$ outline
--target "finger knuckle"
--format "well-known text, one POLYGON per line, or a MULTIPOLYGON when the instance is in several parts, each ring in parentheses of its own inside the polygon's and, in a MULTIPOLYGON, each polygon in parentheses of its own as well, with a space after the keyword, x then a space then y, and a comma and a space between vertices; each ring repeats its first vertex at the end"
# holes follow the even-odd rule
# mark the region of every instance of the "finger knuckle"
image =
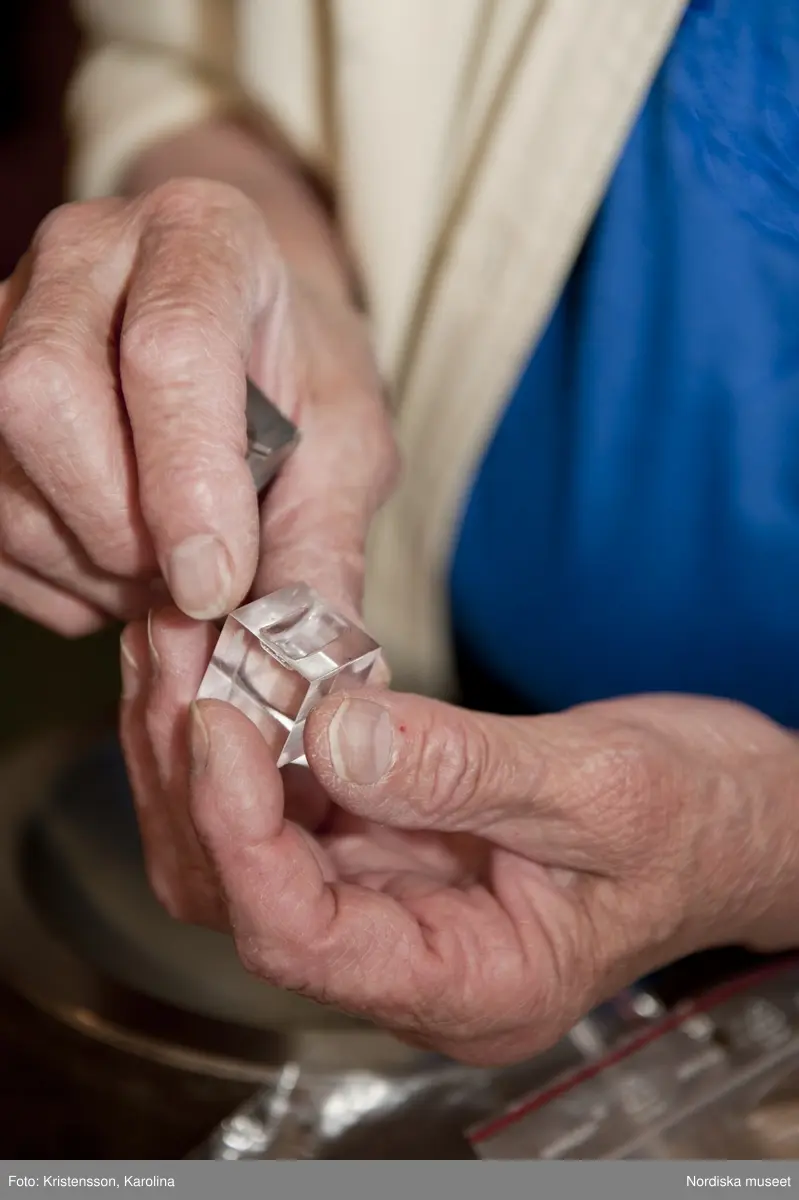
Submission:
POLYGON ((118 514, 108 505, 102 507, 101 518, 86 505, 84 511, 74 519, 72 531, 63 530, 55 513, 40 494, 25 480, 0 485, 0 547, 13 560, 47 578, 71 584, 86 573, 93 574, 94 570, 106 575, 133 578, 143 577, 147 565, 122 512, 118 514))
POLYGON ((74 211, 76 207, 74 204, 62 204, 52 209, 40 222, 33 236, 32 247, 35 251, 52 243, 61 240, 67 227, 74 231, 74 211))
POLYGON ((210 441, 207 429, 200 434, 184 424, 177 413, 162 420, 161 443, 154 446, 139 461, 139 476, 143 511, 154 527, 178 515, 206 512, 210 518, 222 501, 227 505, 238 504, 240 525, 236 535, 249 541, 257 538, 257 509, 254 503, 249 508, 251 481, 242 455, 236 455, 234 439, 226 439, 221 430, 217 441, 210 441))
POLYGON ((7 556, 23 566, 32 567, 45 573, 58 564, 58 557, 55 553, 49 534, 48 524, 37 507, 25 501, 15 494, 0 489, 0 545, 7 556))
POLYGON ((205 222, 215 199, 218 204, 220 195, 232 190, 223 184, 191 178, 166 181, 153 189, 149 197, 149 207, 161 220, 179 225, 205 222))
POLYGON ((622 730, 610 736, 585 755, 580 772, 583 801, 581 808, 586 824, 600 837, 613 858, 626 865, 654 838, 659 836, 661 826, 659 808, 660 750, 655 740, 637 731, 622 730))
POLYGON ((148 210, 162 223, 182 227, 195 225, 205 226, 211 214, 215 215, 221 210, 245 211, 253 205, 240 190, 232 185, 219 181, 196 178, 186 178, 167 181, 152 190, 148 198, 148 210))
POLYGON ((621 737, 605 748, 597 752, 592 765, 596 768, 597 782, 610 802, 621 800, 636 808, 648 800, 651 784, 652 753, 645 739, 637 735, 621 737))
POLYGON ((431 725, 421 732, 415 770, 414 789, 420 798, 419 809, 421 817, 431 826, 443 823, 463 812, 476 808, 484 792, 489 773, 490 749, 487 735, 478 727, 467 736, 466 731, 460 729, 443 731, 431 725))
POLYGON ((63 277, 67 290, 71 287, 74 296, 75 286, 81 282, 91 285, 108 264, 115 261, 118 249, 130 244, 127 233, 133 230, 136 220, 135 207, 117 196, 75 203, 65 204, 51 211, 38 226, 31 244, 31 256, 33 264, 33 285, 50 284, 53 278, 63 277))
POLYGON ((111 577, 116 580, 130 580, 134 582, 145 582, 148 559, 147 550, 141 546, 135 535, 128 526, 125 512, 105 511, 101 522, 84 521, 79 527, 80 546, 79 559, 101 575, 111 577))
POLYGON ((326 973, 306 947, 292 942, 284 943, 279 940, 267 941, 258 936, 239 936, 235 938, 236 953, 244 970, 261 984, 266 984, 298 997, 311 1000, 320 1005, 335 1005, 341 1012, 347 1009, 337 989, 330 989, 326 982, 326 973))
POLYGON ((18 336, 9 340, 0 353, 0 414, 13 421, 25 436, 41 438, 41 422, 44 408, 59 411, 64 425, 68 427, 69 415, 88 378, 94 378, 95 366, 78 348, 64 342, 54 328, 50 314, 41 314, 40 320, 32 316, 18 336))
POLYGON ((48 251, 52 248, 61 249, 64 245, 73 246, 76 234, 80 231, 99 214, 97 204, 65 203, 51 210, 39 224, 33 239, 33 248, 35 252, 48 251))
POLYGON ((54 366, 52 354, 43 351, 42 347, 35 339, 27 338, 7 342, 0 357, 0 408, 5 416, 11 416, 19 412, 29 411, 28 401, 32 400, 55 382, 59 373, 58 367, 54 366))
POLYGON ((138 378, 148 382, 168 378, 173 381, 190 383, 196 370, 209 359, 207 318, 188 305, 164 300, 162 304, 152 305, 131 319, 123 330, 120 341, 120 352, 123 371, 133 370, 138 378))

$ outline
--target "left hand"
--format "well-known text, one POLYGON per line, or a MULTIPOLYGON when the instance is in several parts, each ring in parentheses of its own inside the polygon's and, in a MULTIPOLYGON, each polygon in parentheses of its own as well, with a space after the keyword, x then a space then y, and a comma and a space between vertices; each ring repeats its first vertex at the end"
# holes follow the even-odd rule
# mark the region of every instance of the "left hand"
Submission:
POLYGON ((153 886, 173 916, 230 929, 244 964, 261 978, 362 1016, 416 1043, 464 1061, 493 1064, 522 1059, 554 1043, 592 1006, 659 965, 702 948, 738 942, 763 950, 795 944, 799 904, 799 825, 796 795, 799 753, 793 736, 753 711, 730 703, 682 696, 641 697, 587 705, 553 716, 517 719, 472 713, 421 698, 369 689, 328 699, 314 711, 305 729, 311 771, 279 772, 257 729, 232 707, 207 700, 188 713, 213 643, 213 631, 168 611, 150 626, 158 671, 149 663, 144 626, 131 626, 125 636, 123 730, 153 886))

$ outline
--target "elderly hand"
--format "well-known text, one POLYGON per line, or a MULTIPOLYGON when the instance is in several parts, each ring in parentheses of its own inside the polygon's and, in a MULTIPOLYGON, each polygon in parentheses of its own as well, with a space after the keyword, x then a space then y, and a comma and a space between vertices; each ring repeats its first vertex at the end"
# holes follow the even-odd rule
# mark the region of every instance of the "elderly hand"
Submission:
POLYGON ((260 562, 259 591, 304 578, 350 611, 359 607, 363 545, 370 517, 389 489, 395 469, 395 450, 362 318, 343 301, 296 280, 279 256, 261 209, 230 185, 184 178, 161 185, 131 200, 109 199, 60 207, 45 220, 14 276, 0 287, 0 600, 64 634, 78 636, 99 626, 108 614, 128 618, 146 613, 152 602, 151 583, 165 577, 175 605, 198 619, 218 617, 244 600, 260 562), (260 524, 256 493, 246 465, 245 367, 278 407, 302 426, 303 442, 272 491, 260 524))
POLYGON ((551 1044, 594 1004, 658 965, 702 948, 736 941, 769 950, 795 942, 799 907, 798 753, 794 737, 754 712, 729 703, 686 697, 645 697, 588 705, 552 717, 512 719, 472 713, 424 699, 369 689, 323 702, 306 726, 306 750, 316 788, 296 790, 291 768, 281 777, 260 734, 236 709, 210 700, 188 710, 213 642, 213 632, 168 611, 151 623, 152 662, 143 625, 129 628, 124 645, 126 692, 122 727, 127 741, 148 737, 151 772, 133 777, 154 887, 175 916, 230 927, 245 966, 261 978, 370 1019, 406 1038, 467 1062, 492 1063, 521 1059, 551 1044))

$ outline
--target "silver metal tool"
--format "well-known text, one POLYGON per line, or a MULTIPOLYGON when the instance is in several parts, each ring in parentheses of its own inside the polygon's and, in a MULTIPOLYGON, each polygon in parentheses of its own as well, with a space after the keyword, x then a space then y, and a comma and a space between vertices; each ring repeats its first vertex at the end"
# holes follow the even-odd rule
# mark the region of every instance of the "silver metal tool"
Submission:
POLYGON ((285 417, 253 382, 248 377, 246 406, 248 445, 248 462, 259 496, 264 492, 299 441, 299 429, 285 417))

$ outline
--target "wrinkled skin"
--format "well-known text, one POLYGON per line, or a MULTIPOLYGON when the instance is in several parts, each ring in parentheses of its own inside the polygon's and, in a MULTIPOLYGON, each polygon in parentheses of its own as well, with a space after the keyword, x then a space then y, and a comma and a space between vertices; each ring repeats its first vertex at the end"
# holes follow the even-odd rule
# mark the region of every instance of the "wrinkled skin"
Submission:
POLYGON ((266 744, 250 721, 228 705, 208 700, 189 708, 213 643, 213 631, 169 609, 146 624, 131 625, 123 642, 124 699, 122 723, 154 889, 173 916, 231 931, 245 966, 263 979, 371 1019, 411 1041, 469 1062, 496 1063, 520 1059, 551 1044, 592 1005, 655 966, 707 946, 738 941, 769 950, 795 942, 799 853, 795 833, 797 750, 794 738, 753 711, 732 704, 688 697, 644 697, 590 705, 551 717, 520 719, 473 714, 421 698, 373 690, 327 700, 308 719, 305 748, 313 774, 294 768, 279 774, 266 744))
POLYGON ((210 621, 257 592, 302 579, 357 620, 368 524, 396 478, 396 455, 364 324, 342 296, 296 276, 280 257, 260 208, 229 185, 185 179, 149 189, 136 199, 67 206, 47 218, 13 278, 0 289, 0 599, 66 635, 81 635, 110 617, 139 618, 168 590, 175 605, 129 627, 123 641, 122 735, 153 888, 172 915, 232 932, 243 961, 257 976, 365 1016, 420 1044, 475 1063, 517 1060, 549 1044, 595 1002, 658 963, 702 947, 736 939, 764 949, 791 945, 798 915, 795 738, 746 708, 685 697, 642 698, 588 706, 558 716, 521 720, 481 715, 376 689, 324 702, 307 722, 306 747, 311 770, 277 772, 269 748, 249 721, 224 704, 191 705, 216 637, 210 621), (259 511, 246 463, 245 370, 303 430, 303 440, 259 511))
POLYGON ((111 617, 143 616, 165 587, 178 607, 195 618, 216 618, 245 600, 255 578, 260 591, 300 578, 355 615, 360 607, 365 530, 396 476, 396 452, 364 324, 353 308, 292 274, 276 250, 260 208, 227 184, 186 179, 168 182, 132 200, 114 199, 64 206, 45 219, 13 277, 0 287, 0 601, 67 636, 83 636, 111 617), (254 379, 284 412, 302 425, 303 441, 260 514, 246 462, 245 371, 247 364, 254 379))

